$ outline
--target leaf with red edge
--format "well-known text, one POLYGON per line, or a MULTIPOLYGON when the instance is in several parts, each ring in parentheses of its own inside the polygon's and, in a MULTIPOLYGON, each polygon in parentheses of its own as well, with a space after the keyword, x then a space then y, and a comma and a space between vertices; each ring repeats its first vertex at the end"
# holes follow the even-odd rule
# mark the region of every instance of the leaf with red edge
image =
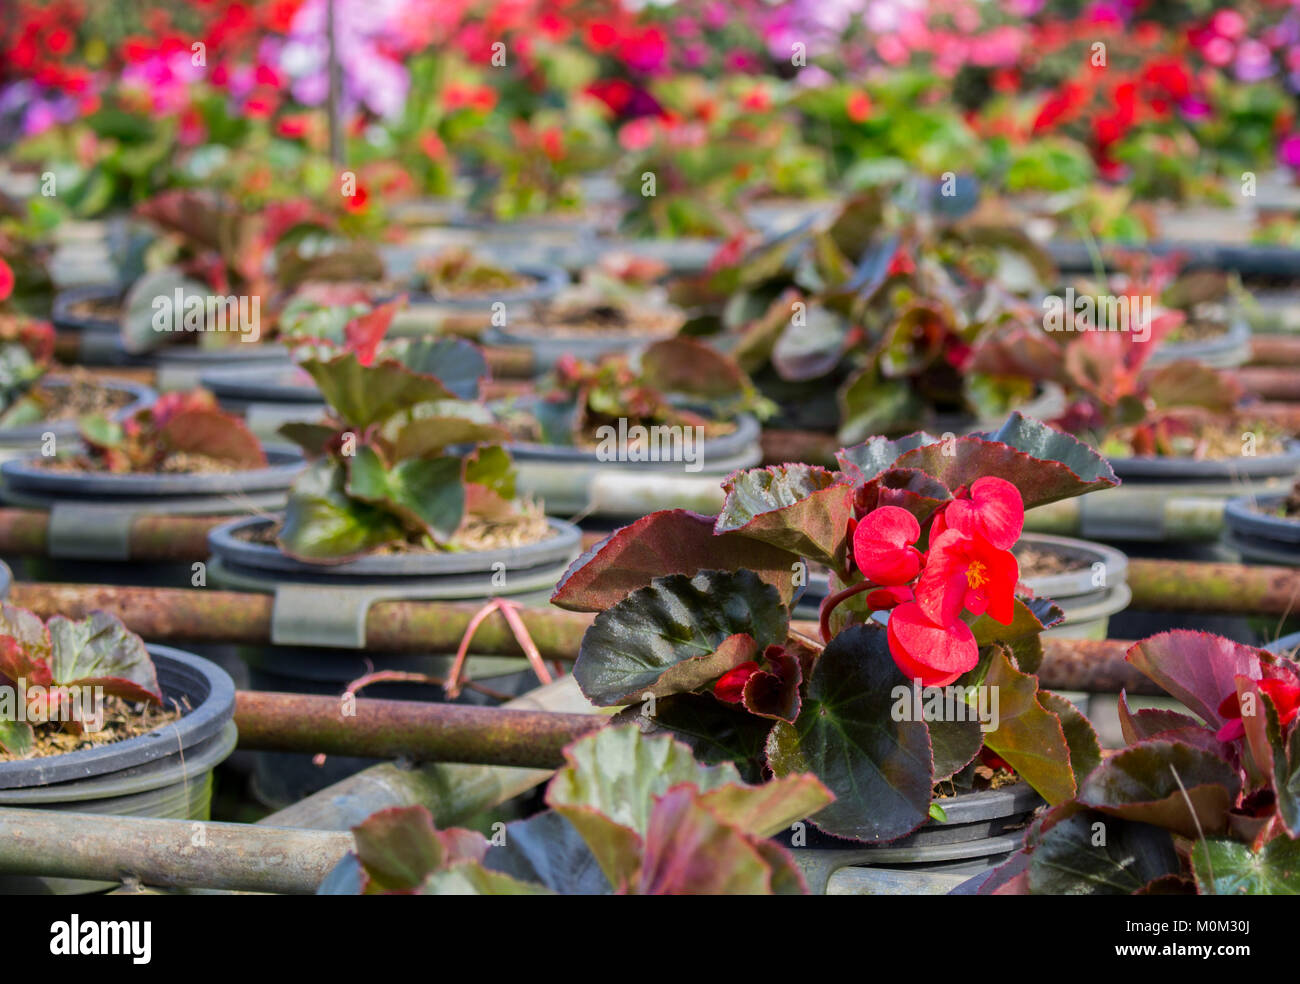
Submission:
POLYGON ((777 722, 768 743, 768 763, 778 777, 798 772, 813 772, 835 796, 837 800, 810 818, 819 828, 838 836, 870 842, 892 841, 915 830, 928 819, 933 781, 930 737, 924 720, 894 720, 895 688, 909 686, 890 655, 884 627, 874 624, 851 626, 832 639, 814 666, 798 720, 793 725, 777 722))
POLYGON ((1198 715, 1215 730, 1226 722, 1217 710, 1225 696, 1236 692, 1235 677, 1241 674, 1255 680, 1261 677, 1260 653, 1256 649, 1221 637, 1188 630, 1173 630, 1150 637, 1135 644, 1127 653, 1127 661, 1198 715))
POLYGON ((485 837, 474 831, 454 828, 443 831, 436 829, 431 813, 423 806, 390 808, 374 813, 352 830, 356 846, 356 854, 363 871, 362 891, 366 894, 414 893, 429 875, 458 861, 482 861, 489 845, 485 837))
POLYGON ((697 689, 754 656, 757 648, 784 641, 788 628, 788 612, 779 602, 776 590, 749 571, 728 572, 702 571, 692 578, 677 574, 659 578, 598 615, 583 637, 572 673, 584 695, 602 707, 635 702, 648 692, 660 697, 697 689), (751 637, 754 644, 733 638, 739 635, 751 637))
POLYGON ((1146 392, 1160 410, 1177 407, 1197 407, 1227 414, 1234 409, 1242 396, 1241 387, 1233 378, 1207 366, 1188 360, 1180 360, 1153 371, 1145 380, 1146 392))
POLYGON ((794 594, 794 569, 798 555, 737 533, 713 534, 714 519, 681 509, 655 512, 617 531, 575 560, 559 581, 550 603, 571 611, 603 611, 660 576, 677 573, 692 576, 704 569, 729 571, 750 570, 777 589, 783 604, 788 604, 794 594))
POLYGON ((770 668, 750 675, 743 688, 743 704, 750 712, 760 716, 794 723, 798 716, 801 704, 799 691, 802 681, 802 673, 798 657, 779 645, 771 645, 764 651, 764 660, 770 668))
POLYGON ((32 725, 25 721, 7 720, 0 717, 0 749, 14 757, 20 759, 27 757, 35 746, 35 734, 32 725))
POLYGON ((854 504, 856 515, 863 516, 880 506, 895 506, 910 511, 921 524, 926 523, 934 513, 952 499, 951 491, 936 479, 917 469, 889 469, 864 483, 856 490, 854 504))
POLYGON ((897 461, 905 453, 940 442, 940 438, 925 432, 919 432, 897 439, 873 437, 859 444, 836 451, 836 459, 842 472, 856 485, 864 484, 894 468, 897 461))
POLYGON ((748 834, 760 837, 770 837, 828 805, 835 797, 815 776, 808 774, 791 774, 755 785, 728 784, 703 792, 699 801, 721 819, 748 834))
POLYGON ((644 840, 643 857, 632 892, 643 895, 718 895, 725 894, 766 895, 772 893, 772 872, 755 842, 721 820, 699 802, 699 794, 692 785, 679 785, 669 790, 656 802, 649 818, 644 840))
POLYGON ((84 619, 75 621, 57 615, 49 619, 47 626, 51 643, 50 670, 54 684, 67 687, 102 687, 106 694, 134 701, 161 703, 162 698, 153 661, 140 637, 129 631, 119 618, 104 611, 94 611, 84 619))
POLYGON ((406 297, 403 295, 353 318, 344 327, 344 343, 347 350, 356 353, 361 363, 366 366, 372 363, 379 347, 396 314, 406 304, 406 297))
POLYGON ((1011 663, 1006 650, 999 648, 993 655, 984 686, 996 689, 999 701, 997 727, 985 733, 985 745, 1001 757, 1050 804, 1063 802, 1075 796, 1076 786, 1070 760, 1069 748, 1060 719, 1038 703, 1038 678, 1019 671, 1011 663))
POLYGON ((1117 485, 1111 466, 1094 451, 1074 438, 1014 412, 1010 421, 997 431, 986 435, 972 435, 906 452, 897 459, 896 467, 918 468, 955 490, 985 476, 1000 477, 1012 483, 1020 492, 1026 509, 1117 485))
POLYGON ((50 686, 53 681, 49 666, 44 655, 34 653, 12 636, 0 636, 0 677, 5 678, 15 685, 21 682, 26 686, 50 686))
POLYGON ((1128 705, 1126 692, 1120 692, 1118 703, 1118 715, 1122 733, 1126 742, 1131 745, 1152 738, 1162 733, 1190 727, 1201 727, 1201 721, 1186 714, 1162 708, 1143 708, 1133 712, 1128 705))
POLYGON ((170 417, 162 427, 160 436, 167 448, 174 452, 202 455, 225 463, 236 469, 252 469, 266 467, 267 459, 261 443, 240 417, 217 409, 193 409, 182 411, 170 417))
POLYGON ((1070 813, 1044 832, 1029 857, 1028 886, 1032 894, 1124 895, 1136 893, 1157 878, 1181 873, 1181 865, 1169 832, 1146 824, 1129 822, 1086 810, 1070 813), (1104 841, 1098 842, 1096 824, 1101 824, 1106 834, 1104 841))
POLYGON ((1199 837, 1198 828, 1208 834, 1226 832, 1228 812, 1241 788, 1241 782, 1236 769, 1217 756, 1178 742, 1151 740, 1121 750, 1110 756, 1081 784, 1077 799, 1081 804, 1113 816, 1154 825, 1192 839, 1199 837), (1195 812, 1188 808, 1189 799, 1195 812))
POLYGON ((736 472, 722 484, 727 497, 714 525, 716 533, 736 532, 840 569, 844 563, 848 540, 848 521, 852 514, 853 489, 832 472, 816 466, 787 464, 736 472))
POLYGON ((1070 755, 1070 762, 1077 787, 1102 761, 1102 751, 1100 741, 1093 726, 1080 710, 1068 699, 1052 692, 1040 690, 1039 701, 1046 710, 1056 715, 1060 720, 1070 755))
POLYGON ((708 400, 727 398, 742 394, 751 382, 735 360, 702 342, 684 335, 657 341, 647 347, 640 356, 640 366, 643 383, 661 392, 688 395, 708 400))
POLYGON ((324 400, 346 426, 362 430, 387 420, 398 413, 423 403, 455 399, 455 394, 435 376, 411 370, 395 359, 386 356, 372 365, 364 365, 355 352, 336 353, 331 350, 323 353, 317 352, 300 360, 301 367, 315 380, 324 400))

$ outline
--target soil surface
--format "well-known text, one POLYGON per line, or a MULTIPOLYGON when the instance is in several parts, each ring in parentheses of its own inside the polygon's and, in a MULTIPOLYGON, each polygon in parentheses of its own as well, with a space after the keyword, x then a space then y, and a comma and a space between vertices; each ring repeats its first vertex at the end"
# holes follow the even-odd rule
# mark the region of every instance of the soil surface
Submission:
MULTIPOLYGON (((47 757, 111 744, 144 734, 175 722, 191 710, 188 701, 172 702, 167 706, 134 703, 118 697, 108 696, 103 701, 104 716, 103 727, 97 730, 78 733, 64 726, 49 724, 36 726, 36 740, 31 754, 26 759, 47 757)), ((17 761, 19 757, 0 751, 0 761, 17 761)))
POLYGON ((128 390, 107 387, 90 373, 80 369, 72 369, 54 378, 66 381, 69 385, 45 385, 43 381, 37 383, 33 390, 33 394, 47 410, 43 419, 49 422, 77 419, 87 415, 99 414, 110 415, 128 405, 134 397, 128 390))
POLYGON ((123 312, 123 305, 120 299, 99 297, 80 300, 69 305, 68 309, 69 313, 78 318, 118 322, 123 312))
POLYGON ((1043 549, 1028 545, 1018 545, 1012 549, 1019 565, 1021 578, 1055 575, 1082 569, 1088 566, 1088 560, 1065 550, 1043 549))
MULTIPOLYGON (((499 520, 472 517, 465 522, 452 541, 453 548, 470 552, 494 550, 528 545, 544 541, 557 534, 547 521, 541 508, 531 503, 522 504, 521 515, 499 520)), ((280 522, 237 530, 233 536, 246 542, 278 548, 277 539, 280 532, 280 522)), ((391 544, 375 551, 373 555, 419 554, 423 553, 440 554, 447 552, 426 545, 408 542, 391 544)))
POLYGON ((679 313, 669 310, 646 309, 636 310, 612 304, 555 304, 539 307, 534 316, 522 324, 510 328, 511 333, 523 336, 575 335, 590 336, 619 336, 656 337, 672 335, 681 325, 683 318, 679 313))
POLYGON ((120 474, 149 475, 165 474, 169 475, 230 474, 245 470, 234 466, 230 462, 191 452, 175 452, 166 456, 158 468, 128 472, 114 471, 105 466, 102 461, 83 454, 42 458, 34 462, 39 467, 51 471, 67 473, 120 474))

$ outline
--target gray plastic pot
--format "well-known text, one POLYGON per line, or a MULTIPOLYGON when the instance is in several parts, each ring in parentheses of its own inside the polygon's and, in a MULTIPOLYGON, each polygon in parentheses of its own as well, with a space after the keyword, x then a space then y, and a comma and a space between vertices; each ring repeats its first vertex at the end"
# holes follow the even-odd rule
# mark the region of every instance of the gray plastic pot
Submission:
POLYGON ((222 408, 242 415, 252 432, 263 440, 282 440, 278 429, 287 422, 316 422, 325 414, 326 408, 315 382, 304 372, 291 364, 280 366, 259 366, 244 368, 222 368, 205 371, 200 375, 200 385, 214 394, 222 408))
POLYGON ((671 332, 657 336, 630 334, 565 334, 558 332, 533 333, 490 326, 482 335, 482 343, 490 346, 527 348, 532 354, 534 372, 539 375, 551 370, 562 357, 571 356, 590 362, 595 362, 606 356, 631 352, 642 348, 664 338, 671 337, 671 332))
POLYGON ((240 342, 218 348, 204 348, 190 344, 169 345, 146 353, 132 353, 124 347, 119 322, 112 320, 80 317, 72 313, 71 306, 79 301, 92 298, 119 299, 125 294, 121 285, 98 285, 61 291, 55 298, 52 320, 58 329, 78 336, 78 363, 90 366, 133 366, 154 368, 156 374, 155 385, 162 392, 198 387, 200 374, 206 370, 221 367, 245 367, 265 365, 288 364, 290 355, 283 345, 259 342, 240 342))
MULTIPOLYGON (((209 819, 213 769, 234 751, 237 735, 234 722, 235 688, 231 678, 220 667, 192 653, 164 646, 149 645, 165 700, 188 702, 192 710, 174 723, 149 733, 111 744, 50 757, 0 763, 0 806, 202 821, 209 819)), ((71 879, 0 875, 0 892, 7 894, 64 894, 100 891, 112 884, 71 879)))
POLYGON ((1230 500, 1225 507, 1226 543, 1229 548, 1236 551, 1244 562, 1296 567, 1300 567, 1300 519, 1288 519, 1275 513, 1287 496, 1286 491, 1258 496, 1244 496, 1230 500), (1263 512, 1256 506, 1274 511, 1271 513, 1263 512))
MULTIPOLYGON (((1032 576, 1022 582, 1038 597, 1050 599, 1063 609, 1065 619, 1062 624, 1047 631, 1044 635, 1067 638, 1106 639, 1110 618, 1127 607, 1132 594, 1126 582, 1127 557, 1116 549, 1086 540, 1041 534, 1023 534, 1018 544, 1065 555, 1076 567, 1060 574, 1032 576)), ((825 573, 816 573, 810 576, 807 588, 797 604, 795 614, 796 618, 817 619, 819 607, 828 590, 828 579, 825 573)))
POLYGON ((267 448, 268 467, 228 473, 200 474, 119 474, 58 471, 40 467, 37 456, 27 456, 0 463, 0 499, 8 506, 49 510, 48 563, 39 564, 39 579, 189 586, 190 567, 178 572, 175 566, 130 564, 129 537, 132 525, 140 514, 213 515, 273 510, 282 507, 290 487, 305 463, 297 449, 267 448))
POLYGON ((658 261, 666 265, 670 274, 696 274, 704 271, 723 244, 721 240, 701 238, 649 238, 643 239, 611 237, 596 239, 593 249, 595 257, 618 253, 658 261))
MULTIPOLYGON (((644 475, 649 483, 658 475, 698 477, 725 476, 737 470, 754 466, 761 461, 760 427, 756 419, 746 413, 736 418, 737 429, 729 434, 706 440, 702 443, 698 460, 701 467, 687 472, 687 463, 680 461, 619 461, 600 460, 596 451, 573 447, 513 442, 507 447, 516 463, 519 489, 541 499, 552 514, 574 514, 585 511, 592 505, 588 491, 597 476, 615 471, 630 475, 644 475)), ((623 515, 602 508, 598 514, 608 516, 623 515)))
MULTIPOLYGON (((74 419, 51 422, 43 422, 18 427, 0 428, 0 461, 41 452, 47 434, 54 434, 56 446, 66 442, 77 443, 78 421, 74 419)), ((157 394, 149 387, 125 381, 104 379, 98 381, 98 385, 107 390, 130 393, 132 400, 115 415, 117 419, 123 419, 152 404, 157 394)), ((68 379, 53 376, 44 378, 36 385, 43 388, 60 388, 80 384, 68 379)))
MULTIPOLYGON (((1300 442, 1290 441, 1284 453, 1275 455, 1205 460, 1151 456, 1107 459, 1115 473, 1129 489, 1136 486, 1194 495, 1220 495, 1226 499, 1237 496, 1247 481, 1257 488, 1262 483, 1278 484, 1283 480, 1293 478, 1300 470, 1300 442)), ((1142 528, 1149 527, 1144 519, 1132 538, 1143 539, 1142 528)))
MULTIPOLYGON (((483 292, 470 296, 443 296, 416 290, 406 291, 407 305, 394 319, 389 331, 392 337, 416 337, 439 332, 443 321, 449 318, 481 317, 484 326, 500 319, 500 311, 493 306, 499 303, 504 305, 504 316, 506 324, 527 318, 531 305, 551 299, 569 284, 569 276, 563 267, 547 263, 503 260, 494 252, 491 256, 515 272, 531 278, 533 283, 519 288, 483 292)), ((390 277, 400 282, 412 277, 419 260, 432 254, 428 248, 395 247, 385 251, 384 260, 390 277)))
MULTIPOLYGON (((937 801, 946 815, 943 823, 931 819, 910 835, 885 845, 871 846, 823 834, 810 823, 805 826, 806 845, 791 849, 813 894, 886 894, 893 895, 944 894, 980 870, 994 867, 1023 845, 1024 828, 1043 801, 1027 783, 1022 782, 998 789, 960 795, 937 801)), ((775 839, 789 847, 793 832, 785 831, 775 839)))
POLYGON ((1252 331, 1249 323, 1244 317, 1234 316, 1228 323, 1227 331, 1216 337, 1178 342, 1164 342, 1157 346, 1149 360, 1151 367, 1160 366, 1181 360, 1190 360, 1212 368, 1222 369, 1233 368, 1243 365, 1250 359, 1252 331))
MULTIPOLYGON (((530 545, 487 552, 371 555, 337 565, 307 564, 289 557, 271 545, 247 541, 238 534, 267 526, 273 520, 256 517, 235 520, 211 530, 209 572, 212 584, 225 588, 274 594, 270 646, 240 647, 239 654, 247 664, 252 687, 286 692, 340 695, 348 683, 375 670, 397 670, 446 677, 453 657, 446 653, 389 653, 365 649, 365 618, 371 604, 381 600, 485 601, 497 595, 528 604, 546 604, 557 580, 581 550, 581 533, 570 524, 550 519, 555 537, 530 545)), ((368 766, 374 760, 331 755, 322 766, 313 765, 311 755, 258 752, 253 766, 255 795, 273 808, 286 805, 368 766)), ((475 656, 470 662, 471 678, 513 697, 537 685, 524 660, 475 656)), ((378 684, 363 691, 364 696, 422 700, 443 700, 442 688, 415 684, 378 684)), ((467 689, 459 700, 465 703, 484 703, 486 696, 467 689)))

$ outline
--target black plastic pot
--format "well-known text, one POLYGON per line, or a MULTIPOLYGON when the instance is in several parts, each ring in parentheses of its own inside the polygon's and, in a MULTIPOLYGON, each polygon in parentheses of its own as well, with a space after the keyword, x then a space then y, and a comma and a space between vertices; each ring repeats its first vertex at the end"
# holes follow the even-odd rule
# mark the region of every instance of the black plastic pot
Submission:
POLYGON ((51 321, 57 330, 74 335, 77 339, 76 363, 86 366, 148 366, 148 356, 129 354, 122 345, 120 324, 117 319, 88 317, 75 314, 72 309, 76 304, 90 300, 122 301, 126 290, 119 282, 75 287, 59 291, 54 297, 51 321))
MULTIPOLYGON (((915 895, 920 894, 944 894, 979 871, 994 867, 1023 845, 1024 829, 1043 801, 1027 783, 1021 782, 995 790, 963 794, 937 801, 947 817, 942 823, 931 819, 909 836, 881 846, 870 846, 827 835, 810 824, 804 825, 805 845, 791 848, 813 894, 915 895)), ((786 830, 775 839, 790 848, 794 834, 786 830)))
POLYGON ((593 246, 593 257, 615 254, 625 254, 635 257, 659 261, 667 266, 670 274, 696 274, 704 271, 723 244, 722 240, 688 237, 672 239, 607 237, 597 239, 593 246))
MULTIPOLYGON (((0 763, 0 806, 202 821, 209 819, 213 769, 233 751, 237 737, 234 721, 235 687, 230 677, 218 665, 191 653, 165 646, 149 645, 165 700, 188 703, 192 710, 173 724, 123 741, 56 756, 0 763)), ((68 879, 0 875, 0 892, 7 894, 63 894, 101 891, 111 884, 68 879)))
POLYGON ((1258 496, 1244 496, 1230 500, 1225 507, 1226 543, 1230 549, 1235 550, 1244 562, 1285 566, 1300 567, 1300 520, 1283 517, 1276 512, 1288 495, 1285 491, 1258 496))
MULTIPOLYGON (((701 468, 689 471, 683 461, 632 461, 602 460, 595 451, 576 447, 522 443, 513 443, 507 446, 517 466, 519 488, 540 498, 552 514, 574 514, 585 511, 592 506, 589 490, 598 476, 618 473, 645 477, 648 483, 656 476, 682 476, 695 477, 724 476, 759 463, 763 457, 759 441, 761 431, 757 420, 747 413, 736 417, 736 429, 731 433, 702 441, 699 458, 701 468)), ((616 515, 603 506, 598 512, 602 515, 616 515)))
POLYGON ((262 440, 282 439, 277 432, 283 424, 291 422, 315 422, 324 415, 326 408, 316 383, 304 372, 291 364, 282 366, 260 366, 245 368, 222 368, 205 371, 200 375, 200 386, 212 392, 223 409, 242 415, 251 430, 262 440))
MULTIPOLYGON (((256 517, 234 520, 211 531, 209 572, 213 585, 236 590, 273 593, 272 646, 240 647, 253 688, 286 692, 340 695, 349 683, 374 670, 398 670, 445 677, 453 659, 448 653, 387 653, 365 649, 365 618, 371 604, 381 600, 485 601, 496 595, 528 604, 546 604, 555 583, 581 550, 581 534, 575 526, 551 519, 555 537, 518 548, 470 553, 373 555, 336 565, 308 564, 295 560, 268 544, 251 542, 238 534, 263 528, 274 520, 256 517)), ((254 766, 254 793, 274 808, 289 804, 374 762, 368 759, 332 755, 319 767, 307 755, 258 752, 254 766)), ((524 659, 475 657, 470 662, 471 678, 513 697, 537 685, 524 659)), ((378 684, 363 691, 365 696, 420 700, 443 700, 442 688, 416 684, 378 684)), ((486 703, 486 696, 467 689, 459 702, 486 703)))
MULTIPOLYGON (((70 419, 0 429, 0 461, 41 452, 47 434, 54 434, 56 445, 77 441, 78 420, 70 419)), ((97 384, 106 390, 129 393, 132 400, 115 415, 119 419, 123 419, 152 404, 157 395, 149 387, 125 381, 113 380, 98 380, 97 384)), ((76 381, 54 376, 41 379, 38 386, 43 388, 58 388, 82 384, 76 381)))

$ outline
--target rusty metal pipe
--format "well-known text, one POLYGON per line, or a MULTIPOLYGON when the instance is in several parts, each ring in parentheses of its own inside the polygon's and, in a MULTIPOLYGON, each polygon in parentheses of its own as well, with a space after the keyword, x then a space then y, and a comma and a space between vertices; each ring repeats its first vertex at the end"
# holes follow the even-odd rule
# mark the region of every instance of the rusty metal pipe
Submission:
POLYGON ((0 873, 107 881, 136 880, 147 885, 170 888, 202 888, 279 893, 314 893, 324 877, 353 846, 351 833, 242 824, 131 817, 5 807, 0 810, 0 873))
POLYGON ((574 740, 605 725, 607 718, 597 715, 410 701, 244 691, 237 693, 235 717, 241 748, 290 752, 321 753, 381 758, 405 758, 419 762, 446 762, 556 769, 563 763, 562 749, 574 740))

